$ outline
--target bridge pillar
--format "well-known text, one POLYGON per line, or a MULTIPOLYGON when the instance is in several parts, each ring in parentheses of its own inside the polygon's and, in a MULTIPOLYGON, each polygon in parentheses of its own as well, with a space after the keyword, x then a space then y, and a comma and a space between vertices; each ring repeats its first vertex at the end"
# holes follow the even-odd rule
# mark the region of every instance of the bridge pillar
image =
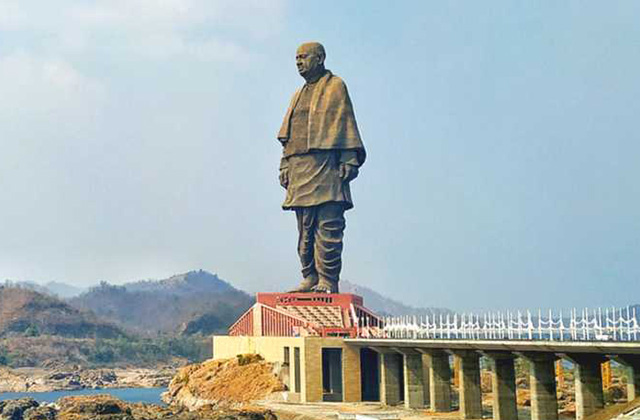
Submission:
POLYGON ((403 367, 403 384, 404 406, 407 408, 421 408, 425 406, 424 389, 422 354, 412 349, 404 348, 395 348, 393 349, 402 355, 403 367))
POLYGON ((449 354, 443 351, 439 350, 419 349, 426 357, 429 368, 429 399, 430 409, 435 412, 447 412, 451 411, 451 370, 449 362, 449 354))
POLYGON ((556 354, 548 353, 539 353, 527 352, 520 354, 530 362, 530 382, 531 404, 531 420, 558 420, 558 407, 556 391, 555 366, 556 354))
POLYGON ((607 359, 603 355, 593 354, 567 354, 566 357, 576 364, 575 377, 576 411, 576 420, 582 420, 588 416, 604 408, 604 399, 602 375, 601 365, 607 359))
POLYGON ((453 350, 454 357, 459 361, 460 370, 459 389, 460 413, 463 419, 482 419, 482 399, 480 369, 480 356, 476 351, 453 350))
POLYGON ((640 355, 621 355, 616 357, 616 360, 626 366, 628 371, 627 376, 628 377, 627 384, 627 400, 630 401, 640 396, 640 355))
POLYGON ((430 407, 430 357, 426 354, 421 354, 422 359, 423 377, 423 384, 424 406, 426 407, 430 407))
POLYGON ((514 354, 507 352, 482 352, 491 360, 492 370, 493 417, 493 420, 513 420, 517 419, 517 393, 515 373, 514 354))
POLYGON ((379 352, 380 366, 380 403, 387 405, 397 405, 403 399, 401 395, 402 380, 401 376, 402 372, 402 355, 392 352, 379 352))
POLYGON ((405 396, 404 403, 406 408, 420 408, 425 406, 422 359, 422 355, 418 354, 404 354, 404 392, 405 396))

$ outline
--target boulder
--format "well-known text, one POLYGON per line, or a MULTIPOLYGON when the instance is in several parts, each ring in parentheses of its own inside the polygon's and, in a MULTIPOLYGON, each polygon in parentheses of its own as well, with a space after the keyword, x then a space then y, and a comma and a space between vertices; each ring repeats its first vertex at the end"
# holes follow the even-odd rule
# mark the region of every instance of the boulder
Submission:
POLYGON ((5 420, 23 420, 25 412, 31 409, 39 406, 38 402, 32 398, 28 397, 29 398, 23 398, 1 402, 3 403, 0 406, 0 419, 5 420))
POLYGON ((47 406, 39 406, 41 407, 32 408, 27 411, 24 416, 24 420, 57 420, 57 411, 53 407, 47 406))
POLYGON ((108 395, 94 395, 90 396, 82 396, 66 397, 59 400, 60 411, 58 417, 61 420, 133 420, 130 409, 127 404, 120 400, 108 395))

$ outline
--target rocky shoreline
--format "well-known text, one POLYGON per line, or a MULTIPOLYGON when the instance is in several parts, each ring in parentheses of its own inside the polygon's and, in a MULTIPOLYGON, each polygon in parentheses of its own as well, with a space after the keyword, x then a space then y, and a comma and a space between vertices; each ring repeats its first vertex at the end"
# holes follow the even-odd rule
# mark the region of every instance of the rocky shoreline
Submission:
POLYGON ((78 366, 70 366, 47 369, 38 368, 0 369, 0 392, 34 392, 67 391, 87 389, 169 387, 163 396, 168 406, 143 403, 128 403, 106 394, 63 397, 53 403, 40 403, 29 397, 0 401, 0 419, 23 420, 146 420, 150 419, 201 420, 277 420, 277 416, 267 408, 254 406, 253 401, 283 387, 273 371, 273 366, 263 361, 259 356, 250 355, 224 361, 211 361, 182 367, 179 371, 173 365, 154 369, 136 368, 91 369, 78 366))
POLYGON ((156 405, 139 403, 127 403, 107 395, 100 395, 96 396, 84 396, 66 397, 59 399, 56 403, 46 404, 41 404, 31 398, 26 398, 4 401, 0 401, 0 419, 23 420, 147 420, 151 419, 162 420, 277 420, 277 416, 268 410, 262 409, 223 410, 204 407, 196 411, 191 411, 178 407, 161 407, 156 405))
POLYGON ((167 387, 177 370, 175 367, 168 366, 155 369, 137 368, 92 369, 77 367, 51 369, 31 368, 22 368, 16 369, 0 368, 0 392, 40 392, 63 391, 86 389, 119 388, 138 388, 167 387))

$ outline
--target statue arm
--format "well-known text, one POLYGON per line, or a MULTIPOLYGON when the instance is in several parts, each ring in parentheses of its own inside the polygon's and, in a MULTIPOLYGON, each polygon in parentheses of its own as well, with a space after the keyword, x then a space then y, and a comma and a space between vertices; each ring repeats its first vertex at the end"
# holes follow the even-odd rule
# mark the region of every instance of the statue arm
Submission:
POLYGON ((281 159, 279 168, 281 171, 284 170, 288 169, 288 161, 286 157, 282 157, 281 159))
POLYGON ((283 156, 281 159, 280 163, 279 172, 279 181, 281 186, 286 189, 287 188, 289 183, 288 168, 288 162, 287 158, 283 156))
POLYGON ((356 150, 342 150, 339 157, 340 165, 340 176, 344 182, 349 182, 354 179, 358 176, 359 168, 360 164, 356 150))
POLYGON ((360 163, 359 163, 357 151, 353 150, 343 150, 341 151, 340 152, 340 163, 342 164, 346 164, 358 167, 360 166, 360 163))

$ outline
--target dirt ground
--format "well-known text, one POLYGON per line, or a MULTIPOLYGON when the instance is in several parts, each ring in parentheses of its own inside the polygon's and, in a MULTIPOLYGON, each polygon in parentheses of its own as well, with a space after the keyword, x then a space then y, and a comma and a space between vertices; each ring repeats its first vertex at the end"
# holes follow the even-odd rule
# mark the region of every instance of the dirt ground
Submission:
MULTIPOLYGON (((389 419, 406 420, 462 420, 457 411, 446 413, 434 413, 427 410, 408 410, 401 407, 384 407, 377 403, 329 403, 299 404, 272 402, 260 402, 255 405, 269 409, 276 413, 279 419, 286 420, 332 420, 349 419, 348 414, 356 414, 378 416, 382 414, 389 419)), ((610 406, 602 412, 587 419, 588 420, 606 420, 611 419, 622 413, 630 410, 634 407, 640 407, 640 398, 631 403, 610 406)), ((530 420, 530 410, 519 408, 518 420, 530 420)), ((483 419, 490 419, 492 415, 488 412, 483 415, 483 419)), ((573 416, 560 416, 561 419, 576 418, 573 416)))
POLYGON ((456 420, 461 418, 456 413, 452 413, 433 415, 435 414, 426 415, 427 411, 417 410, 408 410, 398 407, 384 407, 377 403, 320 403, 300 404, 269 402, 261 402, 256 405, 267 408, 273 411, 277 414, 279 419, 286 420, 334 420, 349 417, 347 416, 357 414, 378 416, 383 414, 391 419, 408 420, 430 419, 431 420, 456 420))

